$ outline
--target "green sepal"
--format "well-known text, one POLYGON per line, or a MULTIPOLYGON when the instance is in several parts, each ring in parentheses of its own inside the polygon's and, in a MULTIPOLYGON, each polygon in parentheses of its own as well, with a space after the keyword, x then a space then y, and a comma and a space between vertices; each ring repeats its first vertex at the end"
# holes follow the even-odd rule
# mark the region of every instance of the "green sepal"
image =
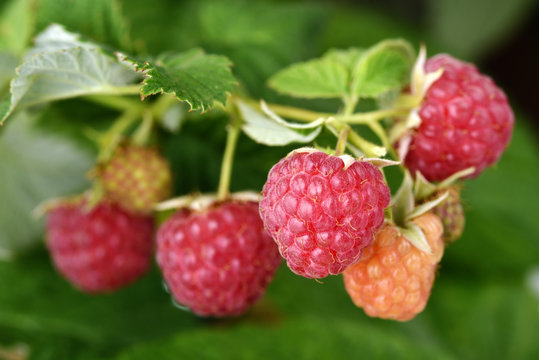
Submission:
POLYGON ((398 229, 403 236, 413 245, 420 250, 425 252, 429 254, 433 254, 430 245, 429 245, 425 235, 420 227, 411 222, 406 222, 403 227, 399 226, 398 225, 398 229))

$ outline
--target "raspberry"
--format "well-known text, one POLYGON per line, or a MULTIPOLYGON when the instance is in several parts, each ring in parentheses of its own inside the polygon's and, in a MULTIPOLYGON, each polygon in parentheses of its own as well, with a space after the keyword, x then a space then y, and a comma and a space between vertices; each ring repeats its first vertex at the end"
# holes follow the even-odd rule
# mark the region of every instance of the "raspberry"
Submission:
POLYGON ((47 246, 57 269, 64 276, 76 287, 87 292, 96 293, 112 291, 131 283, 141 276, 149 269, 152 247, 153 218, 129 213, 113 203, 103 201, 90 210, 85 209, 85 201, 76 201, 59 205, 50 211, 47 221, 47 246))
POLYGON ((104 188, 108 196, 129 211, 147 213, 151 212, 154 205, 168 197, 171 191, 171 171, 168 162, 162 156, 156 148, 135 146, 131 145, 123 145, 118 147, 109 162, 104 165, 101 172, 101 177, 104 188))
POLYGON ((465 218, 463 209, 460 198, 460 192, 457 187, 454 186, 441 190, 441 192, 448 192, 448 197, 443 202, 432 209, 433 213, 439 217, 443 224, 443 239, 446 244, 452 243, 453 242, 460 238, 463 232, 465 224, 465 218))
POLYGON ((310 152, 297 151, 284 158, 271 169, 262 193, 263 197, 260 203, 260 213, 266 228, 278 244, 281 255, 285 258, 290 269, 297 274, 310 278, 322 278, 332 274, 340 274, 347 266, 359 260, 362 249, 371 243, 376 232, 384 222, 384 210, 389 204, 390 192, 379 169, 368 162, 352 160, 348 167, 340 157, 328 155, 320 151, 310 152))
POLYGON ((202 316, 224 316, 241 314, 264 294, 266 287, 272 279, 281 260, 276 246, 264 229, 258 213, 258 203, 251 201, 230 201, 221 203, 215 203, 201 211, 180 210, 165 222, 160 228, 157 235, 157 260, 169 289, 177 302, 189 308, 195 313, 202 316))
POLYGON ((377 317, 402 321, 410 320, 423 310, 430 295, 435 276, 436 267, 443 254, 442 224, 439 218, 435 215, 428 213, 415 219, 414 223, 422 229, 432 250, 432 254, 425 253, 412 245, 399 231, 395 226, 387 224, 378 233, 372 245, 366 249, 359 262, 347 268, 343 275, 346 290, 356 305, 363 308, 368 316, 377 317))
POLYGON ((475 166, 475 172, 468 177, 477 177, 484 169, 497 161, 507 146, 511 136, 514 122, 514 116, 504 92, 496 86, 492 79, 479 73, 475 66, 442 54, 429 59, 425 66, 426 71, 431 72, 443 67, 443 75, 429 89, 419 110, 421 124, 413 138, 409 151, 405 159, 406 166, 414 173, 418 169, 429 181, 440 181, 461 170, 475 166))

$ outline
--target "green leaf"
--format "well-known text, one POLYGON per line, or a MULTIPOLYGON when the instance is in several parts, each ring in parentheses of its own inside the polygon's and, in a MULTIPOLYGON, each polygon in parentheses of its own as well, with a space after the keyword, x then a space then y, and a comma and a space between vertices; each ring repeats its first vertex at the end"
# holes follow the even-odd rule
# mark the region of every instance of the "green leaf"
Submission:
POLYGON ((15 110, 46 103, 55 100, 63 99, 92 94, 121 94, 125 92, 130 93, 138 89, 127 86, 137 78, 136 73, 129 68, 106 54, 97 46, 91 43, 81 43, 76 35, 65 31, 60 25, 52 25, 47 30, 37 37, 35 49, 29 51, 31 55, 17 70, 17 74, 11 83, 11 96, 0 106, 0 124, 4 122, 15 110))
POLYGON ((390 331, 383 331, 379 328, 352 320, 336 319, 323 319, 313 314, 311 316, 300 318, 282 323, 244 323, 238 326, 229 327, 226 332, 219 328, 210 328, 177 335, 171 338, 149 344, 138 345, 116 357, 117 360, 138 360, 156 358, 162 360, 188 358, 195 354, 197 358, 210 359, 298 359, 348 359, 357 358, 359 353, 364 359, 389 359, 393 358, 404 359, 453 359, 449 354, 437 349, 417 343, 412 343, 400 334, 390 331))
POLYGON ((140 61, 120 55, 123 60, 132 65, 135 70, 142 72, 144 79, 141 94, 143 98, 150 95, 166 93, 176 96, 179 100, 187 102, 192 110, 199 110, 203 112, 214 106, 215 102, 225 105, 227 96, 235 87, 237 83, 230 70, 230 60, 223 56, 206 54, 202 49, 194 49, 181 53, 164 54, 155 61, 140 61))
POLYGON ((32 332, 37 336, 52 335, 57 338, 72 339, 88 346, 97 346, 118 347, 158 338, 186 329, 194 329, 204 323, 189 313, 178 309, 173 304, 169 294, 165 291, 160 274, 154 269, 135 284, 114 293, 91 296, 82 293, 75 289, 57 273, 45 249, 28 254, 11 262, 0 262, 0 282, 4 288, 11 291, 0 291, 0 326, 15 329, 22 332, 32 332))
MULTIPOLYGON (((131 51, 133 46, 129 36, 130 25, 122 13, 122 0, 40 0, 37 16, 37 26, 39 30, 45 29, 52 23, 58 23, 64 25, 73 32, 80 33, 100 43, 107 44, 127 51, 131 51)), ((124 6, 131 6, 127 2, 124 6)))
MULTIPOLYGON (((172 32, 168 38, 164 36, 156 36, 151 41, 176 41, 167 48, 188 48, 199 46, 212 53, 223 54, 230 58, 234 64, 233 71, 250 93, 261 97, 270 91, 263 85, 268 77, 289 64, 313 56, 313 46, 324 24, 325 14, 324 7, 319 4, 309 3, 274 3, 255 1, 233 0, 224 1, 206 0, 191 0, 185 5, 177 9, 177 19, 168 27, 172 32)), ((164 17, 170 17, 170 5, 163 7, 166 9, 164 17)))
POLYGON ((386 40, 368 49, 357 63, 352 75, 352 83, 351 85, 353 94, 362 97, 376 97, 395 89, 402 87, 409 79, 410 73, 414 60, 414 53, 410 44, 403 40, 386 40))
POLYGON ((345 66, 347 70, 351 73, 356 66, 358 62, 365 53, 365 49, 356 48, 352 48, 346 49, 331 49, 324 54, 324 58, 332 60, 340 63, 345 66))
POLYGON ((438 331, 439 335, 459 359, 537 359, 539 355, 539 344, 536 337, 539 332, 539 301, 526 289, 522 286, 524 281, 523 277, 512 280, 509 284, 501 282, 499 278, 495 278, 488 282, 471 281, 464 276, 456 280, 446 281, 440 284, 435 284, 432 296, 429 302, 426 320, 438 331))
POLYGON ((281 93, 297 97, 310 98, 340 98, 348 93, 348 72, 346 66, 340 61, 333 58, 326 58, 322 58, 296 64, 282 70, 276 74, 269 80, 269 84, 272 88, 281 93))
POLYGON ((0 19, 0 50, 6 50, 20 56, 26 48, 34 31, 35 19, 35 9, 37 0, 10 0, 4 7, 0 19))
POLYGON ((91 157, 89 153, 82 150, 72 142, 64 138, 40 131, 33 128, 36 119, 21 111, 14 121, 0 131, 0 198, 2 202, 0 209, 0 249, 6 255, 24 250, 40 240, 39 236, 42 230, 41 223, 32 217, 30 213, 40 202, 52 197, 56 197, 80 190, 84 186, 88 184, 83 175, 91 166, 91 157))
POLYGON ((237 101, 238 108, 244 121, 242 129, 250 138, 259 143, 270 146, 280 146, 296 142, 305 143, 313 141, 322 129, 320 125, 305 135, 288 127, 282 123, 276 121, 257 111, 245 103, 237 101))

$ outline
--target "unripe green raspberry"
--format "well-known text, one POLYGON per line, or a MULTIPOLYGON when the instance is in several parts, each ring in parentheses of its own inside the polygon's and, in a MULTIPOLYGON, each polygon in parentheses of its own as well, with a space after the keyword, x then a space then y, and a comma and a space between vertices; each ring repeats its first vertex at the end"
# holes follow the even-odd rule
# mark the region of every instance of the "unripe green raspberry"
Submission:
POLYGON ((101 169, 100 173, 103 187, 108 197, 120 204, 125 209, 140 213, 150 213, 155 204, 166 199, 171 194, 172 177, 170 167, 167 161, 156 148, 136 146, 127 144, 118 147, 111 158, 101 169))
POLYGON ((439 216, 442 221, 444 229, 443 235, 443 239, 446 244, 452 243, 453 242, 460 238, 463 232, 465 224, 465 217, 460 196, 460 191, 457 186, 453 186, 439 191, 444 192, 448 191, 448 197, 439 205, 433 208, 433 213, 438 216, 439 216))

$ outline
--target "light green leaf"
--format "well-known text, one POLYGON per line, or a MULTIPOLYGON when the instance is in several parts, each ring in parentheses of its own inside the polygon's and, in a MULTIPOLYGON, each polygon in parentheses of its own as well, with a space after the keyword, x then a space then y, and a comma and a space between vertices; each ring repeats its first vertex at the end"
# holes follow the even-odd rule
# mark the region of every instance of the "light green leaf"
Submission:
POLYGON ((35 120, 24 112, 16 114, 16 119, 0 131, 0 197, 2 204, 0 208, 0 249, 6 254, 24 250, 40 239, 41 224, 30 216, 30 212, 42 201, 49 198, 67 194, 82 188, 87 182, 84 177, 84 173, 91 167, 91 158, 90 154, 82 150, 73 143, 65 138, 38 131, 32 128, 35 120))
POLYGON ((324 54, 324 58, 333 60, 338 62, 345 66, 348 70, 348 71, 352 72, 358 62, 365 53, 365 49, 356 48, 352 48, 346 49, 331 49, 324 54))
POLYGON ((215 102, 226 104, 227 94, 235 88, 237 83, 230 69, 231 64, 229 59, 223 56, 207 54, 202 49, 193 49, 185 52, 166 54, 158 58, 155 62, 149 61, 140 61, 120 55, 121 60, 133 66, 136 71, 142 72, 144 79, 141 94, 143 98, 150 95, 166 93, 176 96, 179 100, 187 102, 192 110, 199 110, 203 112, 214 106, 215 102))
POLYGON ((321 58, 295 64, 282 70, 273 76, 269 81, 269 86, 281 93, 297 97, 310 98, 339 98, 348 93, 348 72, 346 67, 339 61, 332 58, 321 58))
POLYGON ((20 56, 27 46, 34 31, 35 19, 35 9, 37 0, 10 0, 5 6, 0 17, 0 50, 7 50, 20 56))
POLYGON ((37 38, 36 50, 29 52, 33 53, 17 70, 17 75, 11 82, 11 96, 0 106, 0 124, 4 122, 14 110, 46 103, 50 101, 92 94, 105 94, 118 95, 125 92, 130 93, 136 92, 137 88, 128 86, 137 78, 137 74, 130 68, 120 63, 115 59, 103 53, 99 47, 90 43, 81 43, 76 35, 66 32, 61 26, 53 25, 37 38))
POLYGON ((240 101, 237 104, 244 121, 242 127, 243 131, 252 139, 257 142, 265 145, 274 146, 280 146, 296 142, 305 143, 313 141, 320 132, 321 130, 321 126, 314 129, 305 135, 291 129, 285 125, 274 120, 258 112, 248 105, 240 101))
POLYGON ((352 92, 356 95, 362 97, 376 97, 395 89, 402 87, 409 79, 410 73, 414 60, 414 53, 410 44, 403 40, 387 40, 381 42, 367 50, 363 55, 357 64, 352 75, 352 92))

